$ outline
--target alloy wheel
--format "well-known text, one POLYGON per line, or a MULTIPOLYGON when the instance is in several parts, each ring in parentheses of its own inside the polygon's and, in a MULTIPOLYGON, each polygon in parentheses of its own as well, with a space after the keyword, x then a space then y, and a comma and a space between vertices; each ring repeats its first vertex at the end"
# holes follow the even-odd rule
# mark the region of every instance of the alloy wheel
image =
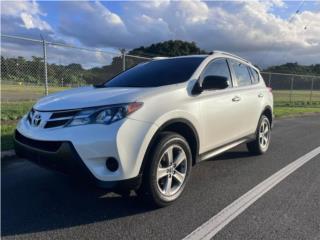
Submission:
POLYGON ((183 148, 177 145, 171 145, 165 150, 160 159, 157 170, 157 185, 160 192, 164 195, 168 197, 172 196, 180 190, 184 183, 186 178, 187 172, 187 156, 183 148))
POLYGON ((264 118, 261 123, 259 130, 259 143, 261 147, 262 148, 264 149, 268 147, 270 139, 270 125, 267 119, 265 118, 264 118))

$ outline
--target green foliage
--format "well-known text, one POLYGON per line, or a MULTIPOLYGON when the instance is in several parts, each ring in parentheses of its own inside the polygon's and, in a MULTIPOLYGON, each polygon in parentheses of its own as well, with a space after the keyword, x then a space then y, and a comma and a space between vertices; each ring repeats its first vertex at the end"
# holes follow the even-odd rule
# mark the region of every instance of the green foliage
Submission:
POLYGON ((134 49, 133 50, 129 52, 129 54, 143 56, 147 57, 166 56, 170 57, 177 56, 196 54, 205 54, 206 52, 198 47, 197 47, 195 42, 190 42, 178 40, 172 40, 168 41, 152 44, 150 46, 146 47, 141 46, 141 47, 134 49))
MULTIPOLYGON (((64 87, 69 86, 78 86, 88 84, 95 84, 100 83, 110 78, 122 70, 122 58, 117 57, 112 60, 111 65, 107 65, 100 68, 85 69, 79 64, 74 63, 67 65, 47 64, 48 78, 49 84, 52 85, 64 87)), ((20 56, 16 58, 5 58, 1 55, 1 61, 2 81, 27 85, 44 85, 44 66, 43 59, 38 57, 32 57, 31 61, 20 56)))

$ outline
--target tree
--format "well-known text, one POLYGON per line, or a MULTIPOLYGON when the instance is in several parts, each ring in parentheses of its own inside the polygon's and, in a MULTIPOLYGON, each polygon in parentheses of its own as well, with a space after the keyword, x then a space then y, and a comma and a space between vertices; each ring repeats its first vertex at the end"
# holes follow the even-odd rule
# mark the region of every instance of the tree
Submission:
POLYGON ((170 40, 168 41, 152 44, 150 46, 146 47, 141 46, 141 47, 134 49, 129 52, 129 54, 133 55, 137 55, 146 57, 150 57, 165 56, 169 57, 186 55, 197 54, 206 54, 206 52, 198 47, 197 46, 195 42, 190 42, 178 40, 170 40))

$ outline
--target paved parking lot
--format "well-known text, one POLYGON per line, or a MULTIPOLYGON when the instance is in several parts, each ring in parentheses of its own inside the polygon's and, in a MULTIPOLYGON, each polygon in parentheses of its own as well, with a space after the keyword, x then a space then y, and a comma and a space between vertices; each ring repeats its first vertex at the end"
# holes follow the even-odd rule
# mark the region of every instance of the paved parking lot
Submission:
MULTIPOLYGON (((3 239, 140 239, 182 239, 235 200, 276 172, 307 153, 320 146, 320 115, 309 116, 309 117, 286 119, 276 121, 271 145, 268 153, 262 156, 254 157, 249 155, 244 146, 240 146, 222 155, 197 165, 192 170, 192 175, 185 193, 177 203, 166 208, 158 209, 153 209, 142 202, 134 195, 128 198, 124 198, 112 193, 86 185, 78 183, 67 177, 38 167, 24 160, 20 159, 2 162, 2 212, 1 227, 3 239)), ((290 175, 260 198, 242 213, 222 229, 214 238, 219 239, 320 239, 320 154, 290 175)))

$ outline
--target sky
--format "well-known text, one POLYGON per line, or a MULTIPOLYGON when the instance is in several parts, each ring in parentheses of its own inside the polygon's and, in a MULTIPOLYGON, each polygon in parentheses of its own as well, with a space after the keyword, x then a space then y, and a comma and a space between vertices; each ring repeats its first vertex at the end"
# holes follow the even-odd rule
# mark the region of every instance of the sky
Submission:
MULTIPOLYGON (((117 53, 119 48, 131 49, 142 46, 147 46, 153 43, 176 39, 196 42, 199 47, 208 51, 219 50, 232 52, 248 59, 259 66, 264 67, 290 62, 296 62, 307 65, 316 63, 320 63, 320 1, 284 1, 280 0, 262 1, 174 1, 164 0, 162 1, 110 1, 106 2, 96 1, 58 1, 54 2, 46 1, 1 1, 1 33, 39 39, 41 34, 46 40, 91 48, 97 48, 117 53)), ((103 65, 111 59, 113 55, 53 47, 48 50, 49 61, 65 64, 72 62, 78 62, 88 67, 103 65)), ((37 44, 18 41, 12 41, 2 38, 1 50, 3 55, 14 56, 21 55, 26 56, 41 55, 41 49, 37 44)))

